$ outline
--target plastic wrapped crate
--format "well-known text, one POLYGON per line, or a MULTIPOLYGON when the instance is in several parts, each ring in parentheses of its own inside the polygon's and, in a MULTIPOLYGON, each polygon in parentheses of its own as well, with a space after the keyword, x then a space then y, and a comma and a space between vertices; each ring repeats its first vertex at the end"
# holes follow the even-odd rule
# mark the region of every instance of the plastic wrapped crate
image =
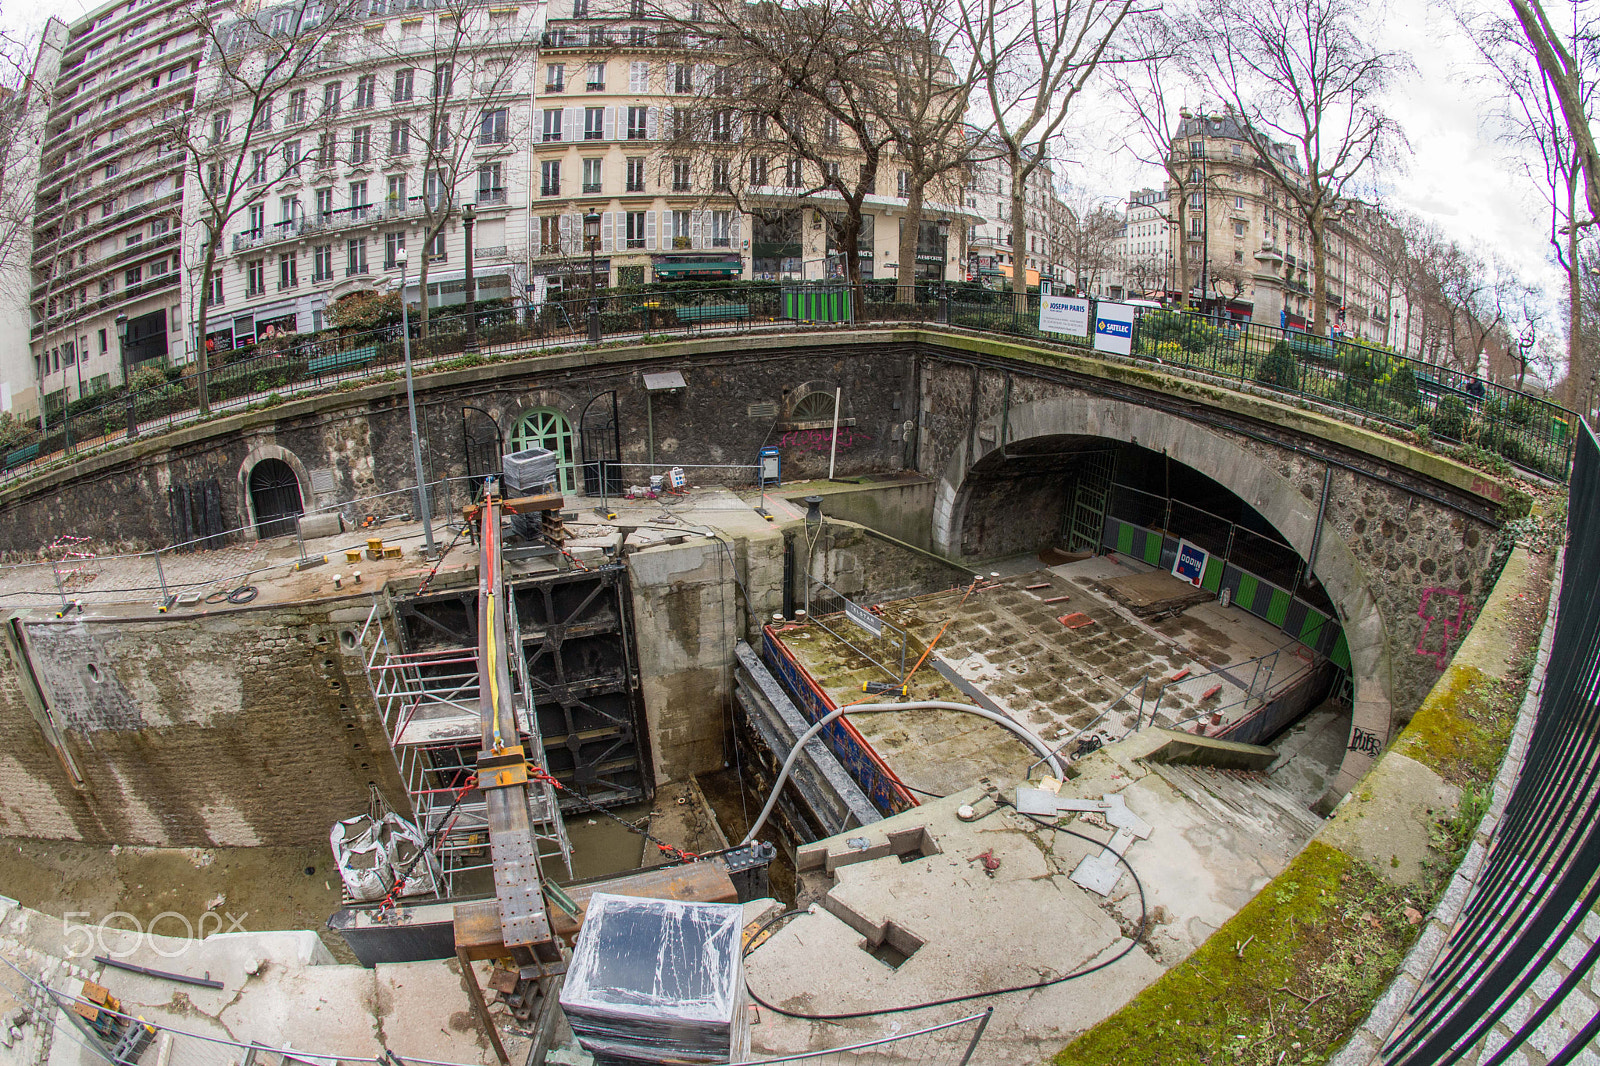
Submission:
POLYGON ((641 898, 595 893, 590 899, 559 1001, 576 1038, 601 1063, 644 1062, 727 1063, 743 1057, 747 1040, 744 1015, 744 975, 741 949, 742 908, 738 905, 641 898))
POLYGON ((502 464, 504 484, 508 495, 517 496, 536 494, 557 477, 558 469, 558 457, 555 452, 540 448, 532 448, 503 456, 502 464))

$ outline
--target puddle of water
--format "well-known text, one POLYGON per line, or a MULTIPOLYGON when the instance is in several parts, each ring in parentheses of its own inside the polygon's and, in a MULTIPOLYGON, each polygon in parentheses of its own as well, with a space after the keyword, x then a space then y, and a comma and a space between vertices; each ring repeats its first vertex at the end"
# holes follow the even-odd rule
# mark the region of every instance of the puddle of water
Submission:
MULTIPOLYGON (((636 870, 641 866, 644 853, 644 838, 605 816, 592 812, 573 812, 566 815, 566 829, 572 848, 572 878, 568 877, 564 866, 557 858, 542 861, 541 869, 545 876, 559 883, 620 874, 636 870)), ((610 809, 612 815, 648 830, 651 806, 648 802, 610 809)))

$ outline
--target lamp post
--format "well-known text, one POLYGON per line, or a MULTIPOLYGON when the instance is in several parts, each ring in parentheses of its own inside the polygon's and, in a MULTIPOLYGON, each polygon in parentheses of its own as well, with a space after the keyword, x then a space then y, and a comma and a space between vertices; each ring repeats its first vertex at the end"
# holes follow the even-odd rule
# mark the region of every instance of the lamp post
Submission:
POLYGON ((941 217, 936 224, 941 243, 940 280, 938 296, 939 301, 938 322, 942 324, 948 324, 950 308, 948 286, 948 242, 951 225, 950 218, 941 217))
POLYGON ((436 553, 431 523, 431 500, 422 465, 413 383, 411 347, 409 341, 409 322, 406 298, 407 280, 407 252, 402 246, 396 252, 395 259, 401 270, 400 298, 402 307, 402 337, 411 439, 419 500, 419 512, 422 518, 424 537, 424 556, 432 558, 436 553))
POLYGON ((476 325, 474 260, 473 236, 476 217, 476 203, 465 203, 462 208, 462 220, 465 240, 464 249, 465 266, 464 281, 464 292, 467 315, 464 351, 475 352, 478 348, 476 325))
MULTIPOLYGON (((132 385, 126 354, 128 316, 124 313, 119 313, 115 319, 119 348, 119 361, 122 365, 125 382, 128 387, 127 438, 131 440, 138 436, 137 412, 137 397, 132 385)), ((66 424, 68 448, 70 446, 70 418, 66 424)))
POLYGON ((585 240, 588 246, 590 267, 590 295, 588 313, 588 342, 597 345, 601 340, 601 328, 596 267, 596 255, 601 223, 601 215, 592 209, 582 217, 585 240))

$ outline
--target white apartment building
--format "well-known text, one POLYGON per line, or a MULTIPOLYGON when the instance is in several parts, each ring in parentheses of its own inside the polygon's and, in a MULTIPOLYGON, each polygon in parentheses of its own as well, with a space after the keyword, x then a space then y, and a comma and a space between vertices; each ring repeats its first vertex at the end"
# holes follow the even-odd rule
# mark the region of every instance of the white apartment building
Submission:
POLYGON ((1122 279, 1130 295, 1158 298, 1174 286, 1173 273, 1171 231, 1175 224, 1171 218, 1167 191, 1164 187, 1160 189, 1143 188, 1130 193, 1126 207, 1126 227, 1117 252, 1122 279))
POLYGON ((45 30, 39 70, 55 67, 40 150, 33 239, 30 338, 35 378, 48 416, 59 411, 65 402, 121 383, 132 368, 144 363, 181 362, 189 358, 180 288, 179 230, 185 156, 161 135, 163 124, 190 107, 200 46, 197 36, 182 15, 184 0, 116 0, 67 25, 52 19, 45 30))
MULTIPOLYGON (((509 0, 362 0, 351 13, 354 28, 321 37, 322 57, 273 91, 264 130, 244 149, 236 115, 249 112, 249 101, 209 62, 202 65, 195 120, 211 126, 204 167, 229 166, 246 150, 243 208, 227 222, 211 283, 206 342, 213 353, 244 347, 263 335, 322 330, 335 301, 358 291, 399 291, 401 250, 406 250, 407 302, 420 303, 420 267, 426 259, 429 307, 464 302, 465 236, 459 208, 475 204, 474 269, 476 299, 521 298, 526 287, 532 79, 543 5, 509 0)), ((188 262, 200 263, 206 205, 198 195, 186 205, 188 262)), ((199 299, 199 278, 190 278, 190 307, 199 299)))
POLYGON ((1009 166, 1003 159, 990 159, 972 164, 965 193, 966 207, 981 220, 969 227, 967 245, 967 275, 972 280, 1001 285, 996 279, 1009 279, 1019 256, 1028 272, 1028 284, 1037 285, 1040 275, 1065 281, 1065 272, 1052 256, 1052 222, 1059 217, 1053 170, 1047 160, 1029 174, 1024 199, 1028 228, 1027 249, 1014 249, 1011 214, 1011 178, 1009 166))

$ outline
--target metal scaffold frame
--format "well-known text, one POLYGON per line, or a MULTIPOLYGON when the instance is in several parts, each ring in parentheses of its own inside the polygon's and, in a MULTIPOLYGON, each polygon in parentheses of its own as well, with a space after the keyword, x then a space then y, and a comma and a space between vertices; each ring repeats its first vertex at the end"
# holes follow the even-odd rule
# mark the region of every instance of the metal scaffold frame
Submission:
MULTIPOLYGON (((482 792, 476 788, 474 766, 481 724, 479 662, 477 648, 450 648, 408 653, 396 650, 385 628, 381 601, 375 600, 361 634, 367 680, 378 707, 393 760, 417 825, 430 842, 442 874, 437 894, 444 899, 466 891, 465 879, 491 869, 487 806, 482 792)), ((571 847, 552 786, 541 782, 529 789, 530 814, 541 862, 558 857, 571 878, 571 847)), ((527 752, 542 753, 521 656, 515 655, 519 688, 514 705, 517 736, 527 752)))

